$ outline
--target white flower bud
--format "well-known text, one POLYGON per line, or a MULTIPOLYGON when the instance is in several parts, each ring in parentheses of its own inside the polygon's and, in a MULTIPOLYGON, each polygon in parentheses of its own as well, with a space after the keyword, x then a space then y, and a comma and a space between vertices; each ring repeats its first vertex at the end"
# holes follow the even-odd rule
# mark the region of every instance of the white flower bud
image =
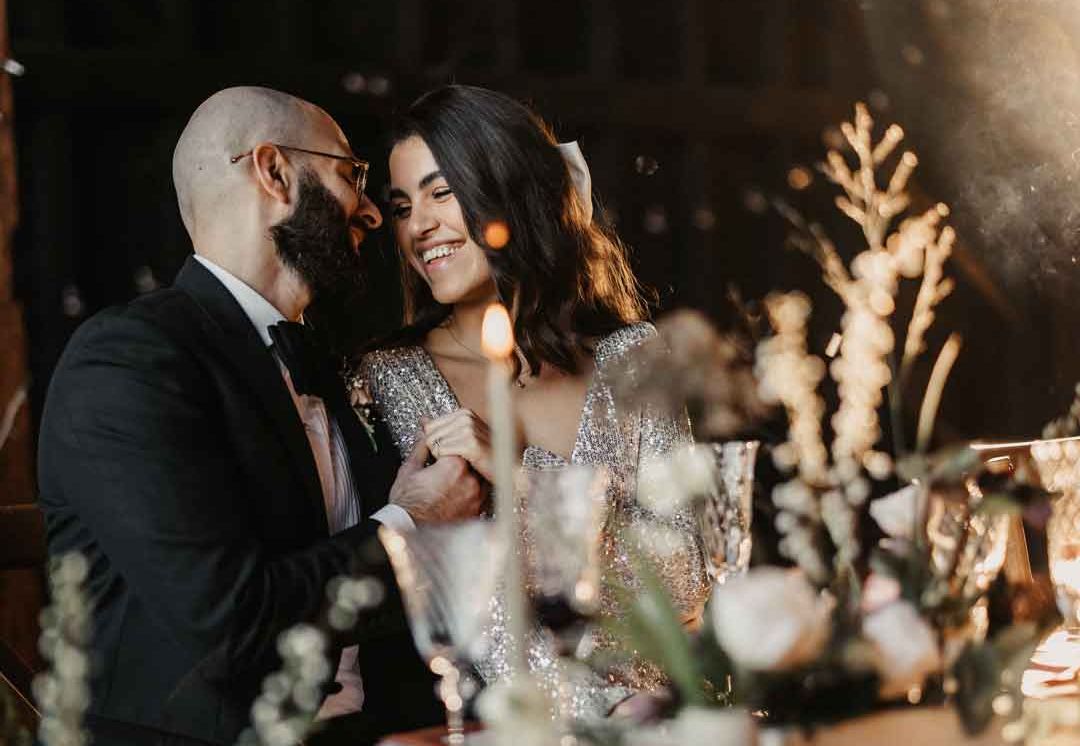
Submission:
POLYGON ((913 687, 921 686, 927 676, 940 670, 941 658, 934 631, 911 604, 905 601, 896 601, 868 615, 863 621, 863 635, 874 647, 877 654, 876 662, 881 681, 880 694, 883 699, 893 699, 904 696, 913 687))
POLYGON ((892 538, 899 539, 911 539, 915 521, 919 507, 920 490, 917 485, 909 485, 891 494, 873 501, 869 504, 869 512, 885 534, 892 538))
POLYGON ((771 567, 751 569, 745 576, 735 577, 716 589, 710 605, 710 616, 714 631, 725 651, 739 666, 747 669, 773 671, 789 669, 812 661, 820 655, 829 639, 831 604, 814 590, 800 572, 771 567))

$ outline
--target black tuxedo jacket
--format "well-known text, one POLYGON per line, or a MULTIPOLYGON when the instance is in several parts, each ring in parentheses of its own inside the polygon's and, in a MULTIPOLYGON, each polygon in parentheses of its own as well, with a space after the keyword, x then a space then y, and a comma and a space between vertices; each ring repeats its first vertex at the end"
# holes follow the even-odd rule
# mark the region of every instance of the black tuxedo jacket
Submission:
MULTIPOLYGON (((365 716, 383 718, 382 730, 433 723, 439 716, 430 683, 408 638, 396 589, 370 519, 330 537, 318 473, 303 426, 276 363, 246 315, 223 285, 199 263, 190 258, 171 287, 97 314, 80 327, 65 350, 50 384, 39 439, 39 482, 51 556, 78 549, 91 563, 87 589, 94 605, 92 702, 89 719, 97 743, 196 741, 230 744, 248 723, 250 708, 265 676, 280 665, 275 643, 279 632, 301 621, 316 622, 325 610, 327 581, 350 570, 379 575, 388 591, 386 602, 365 617, 350 636, 334 640, 333 666, 341 645, 358 643, 365 680, 365 716), (397 708, 400 696, 412 702, 397 708)), ((376 453, 357 421, 339 423, 348 443, 363 517, 384 505, 397 465, 395 449, 384 433, 376 453)))

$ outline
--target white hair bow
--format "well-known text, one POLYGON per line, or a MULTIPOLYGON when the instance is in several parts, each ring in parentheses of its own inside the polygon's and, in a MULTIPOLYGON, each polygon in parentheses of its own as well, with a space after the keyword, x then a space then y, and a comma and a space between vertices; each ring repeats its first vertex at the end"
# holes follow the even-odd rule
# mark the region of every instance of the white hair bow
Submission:
POLYGON ((593 203, 592 198, 591 175, 583 154, 577 141, 565 143, 559 143, 557 146, 568 167, 572 182, 584 208, 587 219, 591 221, 593 213, 593 203))

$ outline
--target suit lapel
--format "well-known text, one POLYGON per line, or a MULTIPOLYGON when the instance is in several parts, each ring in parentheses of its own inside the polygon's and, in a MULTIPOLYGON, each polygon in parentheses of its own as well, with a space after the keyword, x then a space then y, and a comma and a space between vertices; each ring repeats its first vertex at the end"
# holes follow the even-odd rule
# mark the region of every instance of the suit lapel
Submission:
POLYGON ((399 462, 396 455, 396 449, 383 423, 377 419, 370 420, 373 431, 370 435, 351 407, 345 406, 342 411, 336 409, 333 413, 340 429, 349 454, 354 487, 359 501, 361 518, 368 516, 385 505, 399 462))
POLYGON ((253 391, 275 425, 275 431, 289 454, 292 465, 305 488, 306 496, 312 505, 323 533, 328 533, 328 529, 322 489, 313 453, 297 410, 275 360, 244 311, 224 286, 197 261, 189 257, 173 284, 190 295, 206 314, 202 320, 207 338, 216 345, 223 356, 233 362, 237 373, 250 383, 253 391))

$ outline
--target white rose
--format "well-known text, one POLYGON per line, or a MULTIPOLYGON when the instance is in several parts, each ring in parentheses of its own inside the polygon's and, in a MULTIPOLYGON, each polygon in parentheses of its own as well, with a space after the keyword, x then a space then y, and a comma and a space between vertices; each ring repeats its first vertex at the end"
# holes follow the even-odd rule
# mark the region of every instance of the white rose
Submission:
POLYGON ((703 494, 711 490, 717 480, 716 452, 708 445, 696 444, 684 446, 676 450, 672 457, 673 463, 681 488, 691 495, 698 495, 703 494))
POLYGON ((736 664, 746 669, 772 671, 789 669, 812 661, 820 655, 829 639, 832 603, 818 594, 799 571, 770 567, 752 568, 746 575, 728 580, 724 585, 716 587, 710 606, 711 619, 717 639, 736 664))
POLYGON ((870 614, 864 619, 862 627, 863 635, 874 647, 876 652, 876 662, 881 681, 880 694, 883 699, 892 699, 904 696, 912 687, 921 686, 927 676, 941 669, 941 660, 935 632, 911 604, 905 601, 896 601, 870 614))
POLYGON ((709 709, 697 707, 687 707, 680 711, 671 728, 677 744, 681 746, 714 746, 718 744, 748 744, 754 742, 754 724, 749 712, 741 708, 709 709))
POLYGON ((512 680, 503 679, 481 691, 476 703, 477 712, 492 734, 492 743, 513 743, 517 746, 544 746, 553 742, 554 734, 552 719, 554 715, 553 703, 530 677, 517 677, 512 680))
POLYGON ((670 515, 682 508, 688 497, 673 487, 676 478, 670 459, 663 457, 647 460, 639 471, 637 486, 637 499, 642 506, 660 515, 670 515))
POLYGON ((876 572, 870 572, 863 584, 860 605, 861 610, 865 613, 871 613, 892 603, 899 599, 902 591, 901 585, 896 578, 876 572))
POLYGON ((639 473, 638 482, 638 500, 646 508, 664 516, 670 516, 681 510, 693 499, 711 490, 717 479, 715 455, 709 447, 702 445, 686 445, 664 456, 652 458, 645 463, 639 473))
POLYGON ((920 490, 918 485, 911 484, 887 496, 871 501, 869 508, 870 514, 885 534, 892 538, 910 540, 917 513, 920 490))

